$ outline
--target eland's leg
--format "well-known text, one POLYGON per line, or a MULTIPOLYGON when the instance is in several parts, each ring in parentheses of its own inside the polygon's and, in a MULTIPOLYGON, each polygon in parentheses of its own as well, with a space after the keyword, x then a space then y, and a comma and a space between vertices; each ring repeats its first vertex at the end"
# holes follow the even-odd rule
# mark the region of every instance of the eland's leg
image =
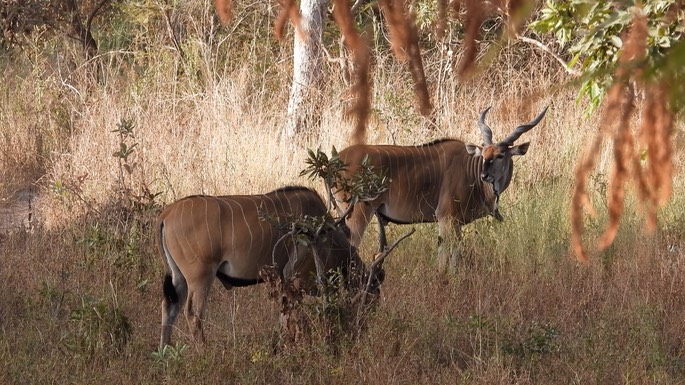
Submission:
POLYGON ((204 343, 205 339, 203 329, 203 325, 205 305, 208 294, 215 276, 216 272, 207 271, 205 274, 199 274, 197 278, 192 280, 188 277, 188 298, 186 304, 185 313, 187 321, 193 337, 194 341, 204 343))
POLYGON ((369 203, 357 203, 352 211, 345 220, 345 224, 348 228, 350 232, 349 238, 352 245, 358 248, 362 241, 362 237, 365 230, 368 225, 375 210, 369 203))
POLYGON ((384 220, 378 212, 377 210, 375 213, 376 218, 378 222, 379 232, 379 253, 380 253, 384 252, 387 246, 387 239, 385 229, 385 224, 384 220))
POLYGON ((174 280, 171 274, 167 273, 164 278, 163 287, 164 298, 162 302, 162 328, 160 342, 160 348, 171 344, 171 337, 173 326, 177 318, 181 308, 186 301, 188 290, 185 280, 182 276, 178 276, 174 280))
POLYGON ((455 224, 454 231, 454 242, 450 251, 450 259, 448 267, 451 272, 455 272, 458 263, 463 255, 463 237, 460 225, 455 224))
POLYGON ((460 225, 456 221, 451 218, 443 218, 438 221, 439 238, 438 236, 438 263, 439 269, 443 272, 454 271, 461 256, 461 246, 462 234, 460 225))

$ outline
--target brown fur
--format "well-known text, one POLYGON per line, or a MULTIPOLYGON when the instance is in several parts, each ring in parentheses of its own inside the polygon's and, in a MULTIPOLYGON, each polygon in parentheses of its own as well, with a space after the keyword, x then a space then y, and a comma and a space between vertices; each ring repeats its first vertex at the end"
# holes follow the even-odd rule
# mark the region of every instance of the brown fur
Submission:
POLYGON ((233 2, 232 0, 215 0, 215 7, 220 19, 223 24, 227 24, 232 18, 233 2))
POLYGON ((502 153, 502 150, 497 146, 487 146, 482 149, 482 154, 481 156, 486 160, 493 159, 498 155, 502 153))
POLYGON ((300 15, 298 7, 298 3, 294 0, 277 0, 281 6, 281 10, 278 15, 275 22, 274 31, 275 35, 278 40, 282 40, 284 36, 284 32, 285 26, 289 19, 299 32, 300 20, 300 15))

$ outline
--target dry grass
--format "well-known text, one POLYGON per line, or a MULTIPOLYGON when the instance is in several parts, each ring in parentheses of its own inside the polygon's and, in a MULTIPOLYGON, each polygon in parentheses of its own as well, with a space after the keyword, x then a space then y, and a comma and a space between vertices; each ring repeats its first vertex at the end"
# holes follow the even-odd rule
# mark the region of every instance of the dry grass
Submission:
MULTIPOLYGON (((206 382, 299 384, 508 383, 520 384, 627 383, 673 384, 685 381, 684 317, 685 299, 685 213, 680 193, 659 211, 659 227, 649 238, 642 233, 638 199, 627 193, 622 225, 613 244, 590 266, 580 265, 572 258, 569 211, 575 159, 592 139, 601 117, 584 117, 582 107, 573 103, 575 90, 555 90, 565 75, 545 58, 506 46, 484 77, 465 87, 456 73, 438 80, 440 57, 427 57, 424 61, 429 84, 435 84, 435 123, 422 118, 414 106, 411 76, 385 51, 377 59, 367 142, 417 144, 448 135, 479 143, 480 135, 475 122, 484 106, 494 106, 487 120, 499 138, 549 104, 551 108, 542 123, 520 139, 532 142, 528 154, 516 160, 515 180, 502 197, 503 225, 486 219, 465 227, 465 256, 454 275, 437 274, 436 226, 426 223, 387 260, 384 296, 360 340, 344 340, 337 351, 330 351, 321 329, 309 343, 291 347, 278 333, 278 303, 270 300, 265 286, 225 291, 217 283, 210 295, 207 334, 210 343, 203 351, 193 347, 153 355, 159 336, 162 267, 154 245, 152 225, 158 205, 192 193, 231 194, 263 192, 285 184, 308 184, 300 176, 307 149, 284 149, 277 138, 284 116, 288 84, 277 76, 288 72, 288 61, 279 62, 268 72, 259 72, 247 61, 220 71, 200 45, 197 71, 180 71, 161 53, 145 72, 117 57, 104 65, 104 84, 96 85, 78 70, 67 77, 59 73, 56 62, 41 57, 38 67, 30 67, 28 57, 13 58, 24 70, 3 63, 2 82, 17 93, 0 95, 0 129, 4 150, 0 158, 0 175, 16 182, 36 182, 41 191, 40 222, 31 233, 18 231, 0 239, 0 383, 170 383, 206 382), (112 154, 120 149, 121 138, 112 131, 126 118, 135 123, 133 143, 138 143, 128 162, 137 164, 123 182, 139 195, 145 187, 162 194, 146 206, 128 206, 120 201, 120 163, 112 154)), ((335 101, 345 86, 332 82, 325 98, 320 134, 312 136, 308 147, 343 148, 354 128, 341 120, 344 107, 335 101)), ((589 199, 604 202, 613 154, 609 145, 597 145, 596 167, 586 183, 589 199)), ((600 237, 605 215, 587 222, 587 236, 600 237)), ((175 333, 181 344, 191 344, 187 326, 181 320, 175 333)), ((376 245, 373 225, 361 249, 367 257, 376 245)), ((389 225, 391 240, 407 229, 389 225)), ((683 189, 683 178, 676 174, 673 190, 683 189)), ((673 168, 682 167, 683 158, 676 158, 673 168)))

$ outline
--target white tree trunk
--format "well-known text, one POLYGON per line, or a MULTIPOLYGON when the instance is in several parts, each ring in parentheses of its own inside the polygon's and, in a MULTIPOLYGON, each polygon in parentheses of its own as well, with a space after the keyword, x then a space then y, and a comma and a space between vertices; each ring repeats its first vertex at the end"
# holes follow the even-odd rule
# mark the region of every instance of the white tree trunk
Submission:
POLYGON ((294 60, 293 79, 287 111, 287 118, 282 137, 285 141, 293 142, 300 134, 304 133, 318 122, 317 112, 318 98, 317 91, 321 83, 323 62, 323 57, 321 48, 325 13, 328 0, 301 0, 300 5, 301 20, 299 30, 296 30, 294 41, 294 60))

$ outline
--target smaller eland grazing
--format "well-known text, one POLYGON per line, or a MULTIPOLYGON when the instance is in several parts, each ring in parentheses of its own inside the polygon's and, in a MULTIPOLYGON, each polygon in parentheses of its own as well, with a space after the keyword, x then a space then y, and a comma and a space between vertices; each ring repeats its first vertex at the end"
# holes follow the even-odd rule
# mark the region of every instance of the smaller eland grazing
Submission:
MULTIPOLYGON (((343 176, 348 178, 358 172, 365 158, 375 169, 384 170, 390 181, 388 190, 372 200, 355 204, 345 221, 352 245, 358 248, 372 215, 377 216, 381 251, 386 246, 384 224, 391 223, 403 224, 438 221, 440 250, 440 262, 443 266, 451 256, 451 266, 455 265, 459 252, 456 244, 461 238, 461 227, 477 219, 490 215, 501 221, 502 217, 498 209, 500 196, 510 184, 513 173, 513 156, 526 154, 529 142, 514 145, 521 135, 536 126, 547 112, 546 108, 531 121, 515 128, 513 132, 500 142, 493 143, 491 130, 484 120, 490 108, 483 110, 478 123, 483 139, 483 146, 468 144, 456 139, 443 139, 417 146, 379 145, 353 145, 339 152, 339 157, 347 166, 343 176), (445 244, 445 238, 455 236, 448 258, 445 244)), ((346 202, 348 197, 334 185, 332 189, 341 212, 348 210, 346 202)))
MULTIPOLYGON (((181 199, 167 206, 159 215, 157 229, 158 244, 165 267, 163 286, 161 348, 171 343, 172 328, 181 309, 185 304, 185 314, 195 340, 204 341, 202 323, 206 299, 215 277, 228 289, 261 283, 260 270, 271 265, 282 278, 296 280, 295 286, 311 291, 315 288, 317 265, 311 249, 288 238, 289 230, 279 224, 306 216, 321 217, 327 214, 327 208, 317 192, 305 187, 293 186, 279 189, 263 195, 192 196, 181 199)), ((334 227, 324 234, 330 242, 316 249, 322 271, 340 269, 345 278, 356 277, 368 283, 365 289, 376 295, 384 273, 376 261, 366 273, 356 250, 349 242, 340 227, 334 227)))

